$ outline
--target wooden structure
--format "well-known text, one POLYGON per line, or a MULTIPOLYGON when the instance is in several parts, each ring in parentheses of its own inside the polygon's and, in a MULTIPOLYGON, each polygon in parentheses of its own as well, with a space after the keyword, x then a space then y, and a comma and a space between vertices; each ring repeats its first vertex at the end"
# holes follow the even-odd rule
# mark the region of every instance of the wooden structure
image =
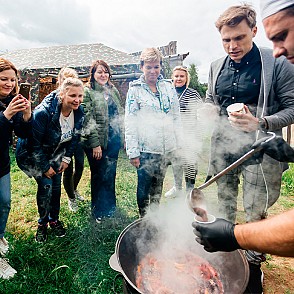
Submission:
MULTIPOLYGON (((112 80, 118 89, 124 102, 128 88, 129 82, 138 78, 141 74, 139 62, 139 56, 140 52, 130 54, 111 48, 100 43, 93 44, 69 45, 17 50, 3 54, 2 57, 11 61, 18 68, 20 75, 20 82, 28 82, 32 84, 32 98, 33 106, 39 104, 46 95, 56 88, 57 76, 60 69, 66 66, 73 68, 78 72, 80 78, 85 82, 88 80, 90 66, 94 60, 102 59, 108 63, 112 72, 112 80)), ((177 54, 177 41, 171 41, 168 45, 159 47, 165 58, 165 66, 171 68, 176 65, 180 65, 189 53, 185 54, 177 54)))

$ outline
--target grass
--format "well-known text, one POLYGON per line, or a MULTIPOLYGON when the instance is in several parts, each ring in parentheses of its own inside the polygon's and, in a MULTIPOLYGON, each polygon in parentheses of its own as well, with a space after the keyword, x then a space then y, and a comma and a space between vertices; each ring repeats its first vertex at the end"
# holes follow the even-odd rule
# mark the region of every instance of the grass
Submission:
MULTIPOLYGON (((85 196, 86 201, 81 203, 77 213, 73 213, 68 210, 66 193, 62 192, 60 219, 64 222, 67 228, 67 235, 63 238, 55 238, 49 234, 48 241, 44 244, 35 243, 34 236, 37 225, 38 214, 35 197, 37 188, 34 180, 29 178, 17 167, 13 154, 11 174, 12 178, 12 207, 7 226, 6 236, 10 243, 10 251, 8 255, 11 264, 19 273, 11 280, 0 280, 0 293, 31 293, 49 294, 56 293, 99 293, 103 294, 114 293, 114 279, 117 273, 111 269, 108 263, 110 256, 114 253, 116 240, 123 229, 129 224, 138 218, 136 199, 136 172, 127 159, 124 152, 120 152, 116 185, 118 209, 115 217, 97 225, 92 219, 90 211, 90 200, 89 169, 87 162, 79 188, 80 193, 85 196)), ((276 205, 270 210, 272 214, 294 207, 293 171, 289 170, 284 176, 283 180, 282 195, 276 205)), ((172 179, 171 170, 169 169, 164 186, 165 191, 172 187, 172 179)), ((201 173, 197 180, 197 184, 203 183, 206 173, 201 173)), ((121 293, 121 282, 118 281, 115 288, 117 293, 121 293)), ((269 270, 276 267, 269 258, 268 263, 269 270)), ((290 287, 283 293, 291 293, 290 287)))

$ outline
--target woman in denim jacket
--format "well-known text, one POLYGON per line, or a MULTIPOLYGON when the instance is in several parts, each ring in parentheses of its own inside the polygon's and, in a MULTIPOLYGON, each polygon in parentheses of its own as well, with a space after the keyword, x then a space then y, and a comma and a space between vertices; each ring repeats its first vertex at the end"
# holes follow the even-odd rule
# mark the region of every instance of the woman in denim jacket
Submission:
POLYGON ((158 205, 160 202, 164 178, 166 171, 167 163, 171 161, 180 145, 181 140, 180 135, 181 128, 180 109, 177 94, 171 81, 164 79, 160 74, 162 63, 162 56, 158 49, 154 48, 148 48, 142 51, 140 59, 143 75, 137 80, 131 83, 128 91, 125 112, 125 133, 127 154, 130 160, 131 164, 137 168, 138 181, 137 192, 137 200, 140 216, 143 217, 146 213, 147 207, 151 204, 158 205))

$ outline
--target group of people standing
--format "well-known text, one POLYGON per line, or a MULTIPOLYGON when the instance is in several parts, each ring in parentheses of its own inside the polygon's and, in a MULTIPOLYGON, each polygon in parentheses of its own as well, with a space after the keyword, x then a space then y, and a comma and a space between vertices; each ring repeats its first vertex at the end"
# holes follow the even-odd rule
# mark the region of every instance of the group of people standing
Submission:
MULTIPOLYGON (((268 130, 281 136, 283 127, 294 123, 294 67, 283 57, 274 58, 271 50, 258 47, 253 41, 257 32, 255 11, 247 4, 230 7, 218 18, 216 25, 221 37, 226 56, 212 63, 209 74, 208 89, 204 102, 195 89, 189 88, 189 74, 186 67, 178 66, 173 69, 172 79, 166 79, 161 75, 163 58, 158 48, 145 48, 140 56, 141 77, 130 83, 124 108, 119 92, 111 82, 110 66, 102 60, 95 61, 90 68, 89 81, 85 87, 74 70, 66 68, 59 73, 59 88, 51 93, 31 112, 30 101, 18 94, 17 71, 9 61, 0 58, 0 124, 2 139, 0 143, 1 157, 0 182, 0 250, 7 253, 8 245, 4 233, 10 207, 9 145, 13 129, 19 138, 16 151, 16 157, 19 167, 27 174, 34 177, 37 183, 37 201, 39 216, 36 238, 38 242, 46 242, 48 224, 55 235, 61 237, 67 232, 59 218, 62 174, 65 189, 69 198, 69 206, 74 212, 77 208, 76 200, 83 200, 76 189, 82 175, 85 152, 90 166, 91 178, 91 206, 94 219, 98 223, 114 215, 116 208, 115 183, 117 162, 120 149, 125 146, 130 162, 137 170, 137 202, 140 217, 144 217, 149 209, 156 208, 160 203, 165 175, 168 165, 172 164, 175 184, 166 195, 170 196, 182 190, 183 173, 188 193, 193 189, 197 173, 198 154, 201 150, 203 125, 214 123, 214 129, 211 140, 211 157, 208 176, 213 176, 242 156, 258 138, 265 137, 268 130), (228 116, 227 107, 234 103, 245 103, 243 113, 233 112, 228 116)), ((288 166, 264 154, 263 160, 244 164, 217 180, 220 214, 229 221, 236 222, 238 188, 241 174, 243 178, 243 201, 247 222, 256 221, 266 218, 267 211, 279 198, 282 173, 288 166)), ((247 249, 246 254, 250 269, 250 278, 246 293, 262 293, 262 273, 260 265, 266 254, 247 249)), ((17 271, 6 265, 8 269, 6 277, 13 276, 17 271)))
MULTIPOLYGON (((84 166, 84 151, 87 156, 91 171, 91 200, 93 214, 97 222, 101 222, 103 217, 110 217, 114 214, 116 206, 115 187, 116 165, 119 151, 122 146, 123 136, 121 119, 123 114, 122 103, 118 91, 110 81, 110 68, 104 61, 100 60, 95 61, 90 70, 90 79, 88 84, 84 86, 76 71, 70 68, 62 68, 58 75, 58 88, 45 97, 41 103, 32 111, 30 100, 18 94, 18 72, 14 65, 7 60, 0 58, 0 103, 1 153, 0 187, 0 244, 1 256, 8 252, 8 241, 3 237, 10 209, 11 198, 9 146, 12 142, 12 134, 13 130, 18 139, 15 153, 18 166, 30 177, 35 178, 37 185, 37 202, 39 217, 37 231, 35 237, 36 241, 41 243, 47 240, 49 224, 52 234, 58 237, 65 236, 66 230, 63 224, 59 219, 62 175, 64 188, 68 196, 68 203, 70 210, 77 211, 77 200, 81 201, 85 199, 77 192, 77 187, 82 175, 84 166)), ((0 259, 0 276, 6 279, 13 277, 16 272, 5 259, 0 259)))

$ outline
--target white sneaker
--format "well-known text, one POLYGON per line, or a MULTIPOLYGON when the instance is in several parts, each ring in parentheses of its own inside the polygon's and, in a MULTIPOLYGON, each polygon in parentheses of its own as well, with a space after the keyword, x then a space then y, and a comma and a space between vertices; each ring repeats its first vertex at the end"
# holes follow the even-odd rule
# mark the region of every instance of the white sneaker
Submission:
POLYGON ((68 202, 68 206, 70 211, 75 212, 78 210, 78 205, 76 199, 70 199, 69 197, 68 202))
POLYGON ((85 200, 84 197, 83 198, 77 190, 74 191, 75 199, 77 199, 79 201, 84 201, 85 200))
POLYGON ((2 258, 0 258, 0 278, 7 279, 11 278, 18 272, 13 268, 12 268, 6 260, 2 258))
POLYGON ((3 237, 1 238, 0 239, 0 255, 4 256, 8 251, 9 249, 9 245, 7 240, 3 237))
POLYGON ((173 186, 170 190, 165 193, 165 197, 168 198, 172 198, 176 196, 177 190, 175 186, 173 186))

